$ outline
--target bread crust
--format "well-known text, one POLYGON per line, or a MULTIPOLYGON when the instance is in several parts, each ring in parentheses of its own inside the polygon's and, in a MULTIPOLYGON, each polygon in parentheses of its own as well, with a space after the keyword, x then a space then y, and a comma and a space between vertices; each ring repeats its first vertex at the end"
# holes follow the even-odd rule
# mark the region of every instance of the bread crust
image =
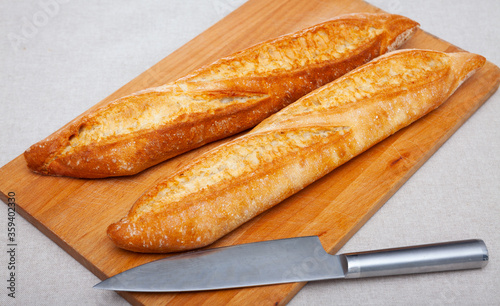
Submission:
POLYGON ((50 136, 29 148, 24 154, 28 167, 39 174, 92 178, 132 175, 175 156, 208 143, 251 128, 269 116, 311 91, 382 54, 398 47, 417 29, 418 24, 408 18, 396 15, 359 13, 342 16, 297 32, 264 42, 221 59, 169 84, 144 90, 116 100, 98 109, 77 118, 50 136))
POLYGON ((417 120, 439 106, 472 74, 484 64, 485 60, 482 56, 464 52, 446 53, 428 50, 401 50, 384 55, 348 73, 336 80, 310 93, 262 122, 248 133, 222 145, 216 147, 195 159, 187 166, 158 184, 139 198, 125 218, 109 226, 107 234, 118 247, 137 252, 173 252, 199 248, 210 244, 252 218, 280 202, 395 132, 417 120))

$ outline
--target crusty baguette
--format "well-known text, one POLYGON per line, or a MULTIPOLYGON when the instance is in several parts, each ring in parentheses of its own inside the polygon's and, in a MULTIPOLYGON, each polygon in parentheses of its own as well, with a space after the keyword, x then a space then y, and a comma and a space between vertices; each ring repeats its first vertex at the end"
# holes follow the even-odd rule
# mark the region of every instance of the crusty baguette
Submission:
POLYGON ((481 56, 464 52, 450 54, 425 50, 401 50, 384 55, 305 96, 267 119, 246 134, 206 152, 177 173, 170 176, 139 198, 125 218, 109 226, 107 234, 118 247, 139 252, 167 252, 187 250, 208 245, 250 219, 273 206, 400 129, 410 124, 439 106, 471 75, 484 64, 485 59, 481 56))
POLYGON ((336 18, 318 25, 256 45, 210 64, 172 83, 149 89, 124 97, 74 120, 60 130, 25 151, 25 158, 30 169, 41 174, 70 176, 84 178, 99 178, 113 176, 132 175, 172 157, 205 144, 251 128, 267 117, 314 89, 331 81, 358 66, 384 53, 400 46, 417 29, 417 23, 405 17, 387 14, 352 14, 336 18))

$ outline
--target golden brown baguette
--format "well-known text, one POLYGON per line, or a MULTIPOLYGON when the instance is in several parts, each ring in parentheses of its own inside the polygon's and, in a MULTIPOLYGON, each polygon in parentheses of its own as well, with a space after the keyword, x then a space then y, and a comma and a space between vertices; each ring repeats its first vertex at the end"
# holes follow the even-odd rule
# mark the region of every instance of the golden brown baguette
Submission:
POLYGON ((138 199, 126 217, 108 227, 108 235, 118 247, 139 252, 169 252, 193 249, 208 245, 257 215, 273 206, 400 129, 410 124, 439 106, 471 75, 484 64, 485 59, 481 56, 464 52, 450 54, 425 50, 401 50, 382 56, 305 96, 264 121, 248 133, 213 149, 200 156, 180 171, 167 178, 138 199))
POLYGON ((417 23, 405 17, 386 14, 350 14, 322 23, 292 34, 287 35, 256 45, 210 64, 175 82, 142 91, 119 99, 86 115, 81 116, 47 138, 25 151, 25 158, 30 169, 41 174, 70 176, 85 178, 97 178, 113 176, 132 175, 172 157, 205 144, 251 128, 267 117, 314 89, 331 81, 358 66, 384 53, 400 46, 417 29, 417 23))

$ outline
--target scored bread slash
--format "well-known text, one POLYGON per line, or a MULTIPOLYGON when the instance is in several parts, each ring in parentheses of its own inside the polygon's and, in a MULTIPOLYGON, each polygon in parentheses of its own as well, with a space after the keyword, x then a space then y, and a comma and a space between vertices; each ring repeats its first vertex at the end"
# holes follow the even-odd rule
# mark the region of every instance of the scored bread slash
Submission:
POLYGON ((449 53, 427 50, 399 50, 379 57, 305 96, 262 122, 248 133, 222 145, 218 146, 199 156, 178 172, 156 185, 137 200, 126 217, 108 227, 107 234, 118 247, 137 252, 175 252, 203 247, 210 244, 262 212, 272 207, 390 135, 412 123, 441 105, 470 76, 486 62, 482 56, 465 52, 449 53))
POLYGON ((341 16, 303 30, 264 42, 207 65, 176 81, 162 86, 146 89, 118 99, 85 115, 80 116, 50 136, 29 148, 24 154, 28 167, 39 174, 92 178, 132 175, 175 156, 213 141, 221 139, 253 127, 269 116, 313 90, 335 79, 378 56, 401 46, 417 29, 418 23, 400 15, 359 13, 341 16))

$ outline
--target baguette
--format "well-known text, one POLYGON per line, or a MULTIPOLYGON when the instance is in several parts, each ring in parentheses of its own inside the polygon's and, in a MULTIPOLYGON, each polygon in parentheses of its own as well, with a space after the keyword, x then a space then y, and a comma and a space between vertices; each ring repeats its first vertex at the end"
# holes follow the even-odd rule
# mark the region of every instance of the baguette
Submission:
POLYGON ((425 115, 442 104, 465 80, 484 64, 485 60, 482 56, 464 52, 448 53, 425 50, 401 50, 384 55, 305 96, 267 119, 246 134, 214 148, 195 159, 183 169, 162 181, 139 198, 126 217, 108 227, 107 234, 118 247, 137 252, 172 252, 199 248, 210 244, 252 218, 282 201, 380 141, 425 115))
POLYGON ((309 92, 335 79, 358 66, 380 55, 398 47, 416 31, 418 24, 405 17, 387 14, 360 14, 342 16, 306 29, 259 44, 203 67, 184 77, 162 86, 148 89, 118 99, 98 109, 77 118, 50 136, 29 148, 24 155, 30 169, 40 174, 92 178, 132 175, 175 156, 208 143, 237 133, 253 127, 267 117, 309 92))

